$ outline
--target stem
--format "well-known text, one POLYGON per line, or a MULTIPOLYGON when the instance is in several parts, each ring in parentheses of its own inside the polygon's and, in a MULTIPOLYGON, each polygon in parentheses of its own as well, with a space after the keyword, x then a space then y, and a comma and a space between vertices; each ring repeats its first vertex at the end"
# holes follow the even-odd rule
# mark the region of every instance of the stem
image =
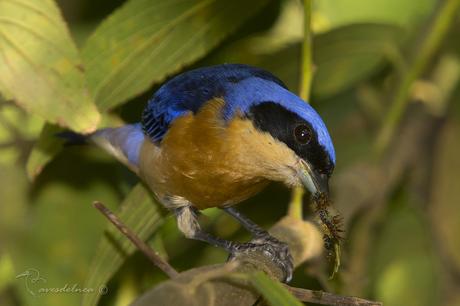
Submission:
POLYGON ((291 200, 288 207, 288 214, 289 216, 294 218, 300 220, 303 218, 303 201, 302 201, 304 193, 305 192, 303 187, 296 187, 292 190, 291 199, 291 200))
POLYGON ((425 69, 446 35, 455 17, 460 5, 460 0, 446 0, 438 12, 429 31, 408 71, 402 81, 395 95, 390 109, 387 114, 382 127, 376 140, 375 149, 378 156, 382 154, 388 145, 405 110, 408 103, 412 84, 418 79, 425 69))
POLYGON ((165 261, 143 241, 131 230, 127 227, 119 220, 117 216, 112 213, 108 208, 104 206, 101 202, 95 201, 93 204, 110 222, 116 226, 118 230, 126 236, 141 252, 156 266, 160 269, 172 279, 180 274, 176 270, 165 261))
POLYGON ((312 76, 312 45, 311 22, 311 16, 312 0, 304 0, 304 38, 302 46, 301 63, 301 68, 299 90, 299 95, 302 99, 308 103, 308 100, 310 96, 312 76))
MULTIPOLYGON (((304 101, 308 102, 310 96, 312 76, 312 45, 311 22, 311 16, 312 0, 304 0, 304 38, 302 46, 301 63, 301 68, 299 90, 299 95, 304 101)), ((302 199, 304 194, 304 189, 301 187, 295 187, 292 192, 291 199, 288 210, 288 215, 296 219, 302 219, 303 215, 303 203, 302 199)))

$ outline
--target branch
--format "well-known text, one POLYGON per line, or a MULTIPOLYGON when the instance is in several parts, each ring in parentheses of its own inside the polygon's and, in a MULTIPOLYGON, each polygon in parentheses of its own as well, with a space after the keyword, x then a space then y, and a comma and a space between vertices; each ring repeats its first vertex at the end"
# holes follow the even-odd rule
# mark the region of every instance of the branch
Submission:
POLYGON ((325 305, 344 306, 380 306, 384 305, 381 302, 369 301, 361 298, 348 296, 342 296, 334 294, 321 291, 311 290, 301 288, 291 287, 286 285, 285 287, 298 299, 303 302, 313 303, 325 305))
MULTIPOLYGON (((277 279, 281 279, 283 274, 279 267, 269 258, 261 252, 240 254, 234 261, 229 263, 195 268, 181 273, 175 278, 161 283, 136 300, 131 306, 181 305, 186 306, 204 305, 209 306, 223 306, 238 305, 245 306, 254 305, 259 298, 259 294, 246 282, 238 281, 237 275, 244 273, 253 273, 257 271, 262 271, 277 279)), ((270 230, 271 234, 279 239, 288 243, 296 267, 297 266, 320 255, 323 248, 322 234, 314 224, 287 216, 282 219, 270 230)), ((381 304, 357 298, 341 296, 330 293, 288 287, 294 295, 303 301, 308 302, 332 305, 381 305, 381 304)))
POLYGON ((137 237, 135 233, 124 225, 112 212, 99 201, 95 201, 93 204, 110 222, 116 226, 118 230, 124 234, 152 263, 160 269, 172 279, 180 274, 176 270, 159 256, 159 254, 152 250, 147 244, 137 237))

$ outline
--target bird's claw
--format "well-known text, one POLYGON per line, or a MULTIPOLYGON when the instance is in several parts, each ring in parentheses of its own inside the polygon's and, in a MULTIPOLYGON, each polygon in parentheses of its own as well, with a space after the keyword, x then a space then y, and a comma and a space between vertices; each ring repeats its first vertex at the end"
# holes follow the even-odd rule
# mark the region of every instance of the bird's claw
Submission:
POLYGON ((269 258, 282 270, 284 274, 283 281, 287 283, 292 279, 293 269, 293 259, 290 253, 289 248, 287 244, 267 234, 266 236, 262 237, 258 237, 250 242, 246 243, 235 244, 232 248, 229 260, 234 259, 239 254, 243 253, 256 252, 260 252, 269 258))

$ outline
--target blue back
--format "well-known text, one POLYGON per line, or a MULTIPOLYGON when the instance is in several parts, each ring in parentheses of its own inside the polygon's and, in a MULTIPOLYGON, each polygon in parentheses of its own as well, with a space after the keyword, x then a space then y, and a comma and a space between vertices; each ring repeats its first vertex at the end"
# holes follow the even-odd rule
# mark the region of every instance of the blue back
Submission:
POLYGON ((149 101, 147 106, 143 114, 143 120, 144 130, 150 137, 153 141, 157 142, 161 140, 168 129, 170 123, 179 116, 189 111, 196 113, 203 104, 213 98, 218 97, 224 97, 226 91, 230 84, 237 83, 242 80, 253 77, 257 77, 271 81, 276 83, 283 87, 286 87, 281 81, 264 70, 245 65, 237 64, 225 64, 216 66, 208 67, 197 69, 183 73, 175 77, 160 87, 160 88, 149 101))
POLYGON ((223 97, 226 103, 222 116, 226 120, 230 120, 238 110, 244 114, 248 112, 251 106, 268 101, 278 103, 308 121, 317 132, 319 143, 324 146, 335 164, 335 155, 334 148, 325 124, 313 108, 287 89, 285 85, 277 78, 265 70, 241 64, 223 64, 189 71, 175 77, 162 86, 154 95, 143 112, 142 121, 144 132, 155 142, 161 141, 174 119, 190 111, 196 113, 204 103, 216 97, 223 97))

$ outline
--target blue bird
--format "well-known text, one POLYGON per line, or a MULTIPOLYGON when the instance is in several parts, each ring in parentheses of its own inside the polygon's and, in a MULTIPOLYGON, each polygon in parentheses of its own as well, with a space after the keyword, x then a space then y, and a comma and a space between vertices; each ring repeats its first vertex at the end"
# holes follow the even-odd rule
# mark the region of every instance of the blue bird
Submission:
POLYGON ((241 64, 224 64, 190 71, 179 75, 164 84, 151 98, 143 112, 141 122, 120 127, 103 129, 89 135, 89 139, 110 152, 139 176, 153 192, 159 201, 175 214, 179 228, 187 237, 204 241, 223 248, 233 254, 258 249, 270 254, 284 272, 286 281, 290 279, 292 274, 292 259, 286 244, 279 241, 237 211, 233 206, 258 193, 271 181, 282 182, 289 187, 304 186, 314 195, 328 194, 328 181, 333 171, 336 161, 333 143, 324 122, 313 108, 287 89, 283 82, 265 70, 241 64), (199 210, 218 206, 239 221, 256 238, 250 243, 239 243, 228 241, 212 236, 201 229, 197 217, 199 210))

